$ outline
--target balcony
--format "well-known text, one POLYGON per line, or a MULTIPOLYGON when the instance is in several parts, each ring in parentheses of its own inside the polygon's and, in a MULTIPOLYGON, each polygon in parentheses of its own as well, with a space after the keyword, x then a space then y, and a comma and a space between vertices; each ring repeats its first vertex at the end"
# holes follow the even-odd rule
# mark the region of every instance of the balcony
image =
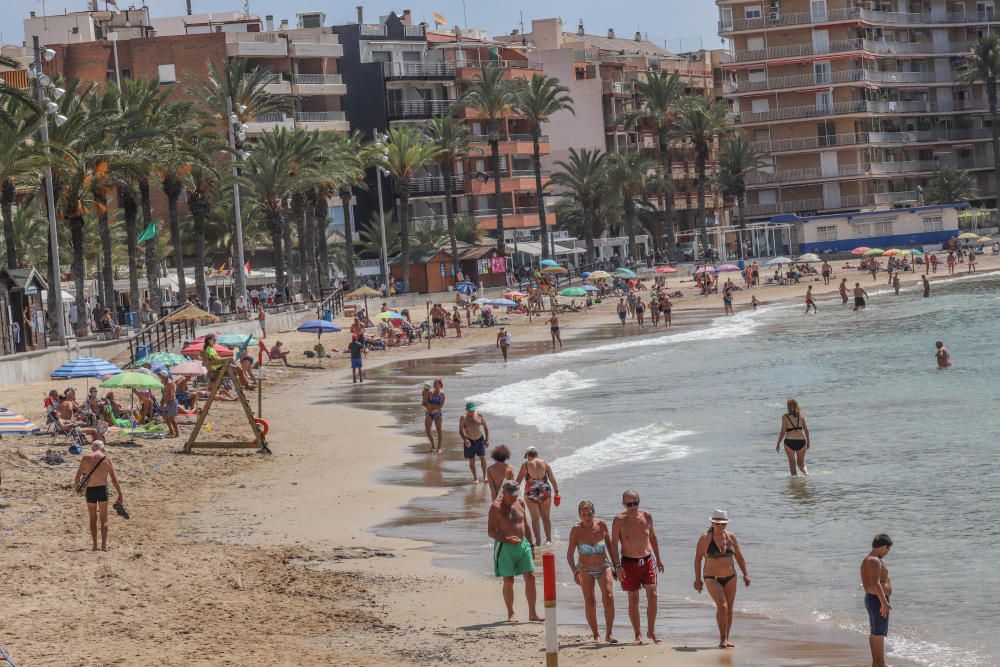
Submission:
POLYGON ((602 90, 604 94, 626 97, 633 97, 635 90, 635 82, 622 81, 602 80, 602 90))
POLYGON ((802 25, 814 23, 828 24, 840 21, 856 19, 860 17, 862 10, 858 8, 842 8, 811 12, 776 13, 778 15, 753 19, 737 19, 728 24, 719 21, 718 29, 719 33, 727 33, 750 30, 755 31, 777 27, 802 25))
MULTIPOLYGON (((262 85, 265 93, 272 95, 287 95, 291 94, 291 86, 289 82, 283 78, 283 73, 267 73, 259 80, 262 85)), ((249 82, 256 80, 258 75, 245 75, 244 81, 249 82)))
MULTIPOLYGON (((500 177, 501 193, 526 192, 535 193, 536 185, 533 170, 515 170, 513 171, 501 171, 500 177)), ((492 179, 492 172, 486 171, 491 176, 491 180, 485 183, 475 178, 470 180, 469 193, 473 195, 492 195, 495 191, 495 185, 492 179)), ((543 171, 543 186, 547 180, 548 172, 543 171)))
POLYGON ((804 118, 850 114, 927 114, 954 113, 960 111, 988 111, 987 103, 977 100, 949 101, 941 105, 929 100, 867 101, 836 102, 828 105, 791 107, 758 112, 730 114, 729 119, 734 124, 750 124, 773 121, 780 121, 804 118))
POLYGON ((314 95, 345 95, 347 91, 347 85, 343 83, 341 75, 337 74, 289 74, 293 94, 301 96, 314 95))
POLYGON ((227 56, 243 58, 260 57, 284 57, 288 55, 287 43, 284 38, 274 33, 226 33, 226 48, 227 56))
POLYGON ((856 21, 872 25, 885 26, 905 25, 910 26, 950 24, 954 25, 969 24, 1000 23, 1000 17, 994 12, 950 12, 943 16, 933 16, 929 13, 908 13, 886 12, 855 8, 840 8, 814 12, 776 13, 767 17, 752 19, 736 19, 729 23, 719 22, 718 31, 722 34, 745 31, 755 31, 792 26, 815 24, 829 24, 845 21, 856 21))
POLYGON ((280 112, 267 112, 259 115, 247 122, 248 128, 248 135, 259 135, 265 132, 282 128, 292 129, 294 125, 292 118, 280 112))
POLYGON ((879 71, 860 69, 852 69, 823 74, 808 74, 770 78, 760 81, 741 80, 735 82, 729 81, 723 82, 723 92, 728 95, 749 93, 770 90, 806 88, 847 83, 909 84, 930 82, 935 78, 933 72, 879 71))
POLYGON ((384 76, 387 80, 400 79, 455 79, 455 66, 451 63, 421 63, 399 62, 383 62, 383 69, 384 76))
POLYGON ((396 102, 389 102, 388 115, 391 120, 422 119, 447 115, 453 107, 453 100, 407 100, 396 102))
POLYGON ((293 58, 339 58, 343 56, 343 46, 339 43, 338 35, 326 34, 315 34, 311 35, 295 34, 289 37, 289 56, 293 58))
POLYGON ((298 125, 308 130, 331 131, 349 131, 349 125, 344 111, 322 111, 318 112, 297 112, 295 115, 295 120, 298 125))
POLYGON ((820 210, 824 208, 824 200, 821 198, 813 198, 811 199, 803 199, 761 204, 749 204, 747 207, 747 215, 752 216, 756 216, 769 215, 781 213, 791 213, 820 210))
MULTIPOLYGON (((533 155, 533 141, 531 135, 523 134, 512 134, 507 137, 501 137, 499 147, 500 152, 504 154, 533 155)), ((539 140, 541 154, 545 155, 549 154, 549 139, 547 135, 540 135, 539 140)), ((477 144, 487 144, 489 137, 486 135, 470 135, 469 138, 470 143, 477 144)), ((483 151, 489 151, 485 147, 483 151)))
POLYGON ((970 49, 972 41, 925 42, 888 42, 864 39, 862 46, 864 51, 882 55, 923 55, 946 54, 964 54, 970 49))
POLYGON ((746 181, 747 185, 762 185, 780 183, 784 184, 852 177, 867 174, 868 165, 864 163, 853 163, 839 166, 836 173, 826 173, 819 167, 804 168, 771 172, 759 172, 748 174, 746 181))
MULTIPOLYGON (((511 209, 503 209, 505 229, 532 229, 540 226, 539 218, 536 210, 529 212, 526 206, 515 212, 511 209)), ((482 209, 470 213, 476 218, 478 227, 484 230, 496 230, 496 209, 482 209)))
POLYGON ((902 202, 915 201, 919 200, 917 191, 903 191, 901 192, 891 192, 875 193, 872 197, 874 204, 890 204, 902 202))
POLYGON ((856 38, 852 39, 832 41, 825 47, 816 48, 813 43, 796 44, 749 50, 723 53, 720 60, 721 64, 740 62, 771 60, 786 58, 794 58, 815 55, 825 55, 833 53, 861 50, 864 40, 856 38))
MULTIPOLYGON (((360 35, 361 39, 370 40, 384 40, 389 38, 385 24, 362 24, 360 27, 360 35)), ((403 40, 425 40, 426 36, 426 27, 423 25, 409 26, 404 26, 403 40)))
MULTIPOLYGON (((446 193, 445 187, 446 183, 446 177, 442 176, 427 176, 412 179, 409 186, 409 194, 415 197, 438 196, 444 196, 446 193)), ((451 185, 453 194, 460 194, 464 193, 465 189, 464 183, 461 177, 451 177, 451 185)))

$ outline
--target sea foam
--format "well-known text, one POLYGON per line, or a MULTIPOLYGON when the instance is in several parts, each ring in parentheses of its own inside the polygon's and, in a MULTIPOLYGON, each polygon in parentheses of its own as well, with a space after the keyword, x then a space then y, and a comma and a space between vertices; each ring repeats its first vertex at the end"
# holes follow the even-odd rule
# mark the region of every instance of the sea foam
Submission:
POLYGON ((676 440, 692 435, 693 431, 673 430, 671 423, 654 423, 645 426, 611 435, 595 443, 577 450, 573 453, 550 462, 553 469, 561 480, 571 478, 593 470, 621 464, 655 460, 660 461, 681 459, 691 454, 693 450, 688 446, 676 444, 676 440))
POLYGON ((550 405, 549 400, 566 396, 572 392, 597 386, 595 380, 581 378, 577 373, 567 370, 559 370, 545 377, 527 380, 500 386, 490 391, 472 396, 467 399, 476 402, 479 409, 488 414, 512 418, 518 425, 535 427, 539 432, 554 433, 563 432, 576 422, 577 412, 572 409, 550 405))

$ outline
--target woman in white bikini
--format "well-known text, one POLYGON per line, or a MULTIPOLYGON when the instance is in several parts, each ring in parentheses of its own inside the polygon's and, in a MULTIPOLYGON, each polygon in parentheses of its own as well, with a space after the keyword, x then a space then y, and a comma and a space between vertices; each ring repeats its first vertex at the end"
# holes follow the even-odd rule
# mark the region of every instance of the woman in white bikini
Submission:
POLYGON ((775 451, 779 451, 783 440, 790 470, 792 476, 797 476, 797 470, 801 470, 804 475, 808 474, 805 461, 806 453, 810 446, 810 438, 808 428, 800 407, 795 399, 787 399, 787 413, 781 417, 781 427, 775 451))
POLYGON ((615 545, 611 539, 606 523, 595 518, 595 507, 591 501, 585 500, 579 503, 578 510, 580 521, 571 528, 567 553, 567 559, 576 583, 581 587, 584 595, 585 615, 595 643, 599 641, 595 589, 595 585, 600 587, 606 627, 605 641, 613 644, 618 642, 613 633, 615 611, 612 579, 616 576, 613 564, 619 561, 615 545), (579 562, 575 559, 579 553, 579 562))

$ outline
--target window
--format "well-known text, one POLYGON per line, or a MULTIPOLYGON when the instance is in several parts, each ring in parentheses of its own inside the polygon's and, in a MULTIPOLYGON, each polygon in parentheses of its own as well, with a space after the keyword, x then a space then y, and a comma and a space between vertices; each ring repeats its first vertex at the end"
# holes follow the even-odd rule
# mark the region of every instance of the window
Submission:
POLYGON ((747 70, 748 77, 749 82, 762 82, 766 81, 766 73, 764 68, 752 68, 747 70))
POLYGON ((177 81, 176 77, 175 66, 174 64, 158 65, 158 79, 161 84, 174 83, 177 81))
POLYGON ((371 57, 373 62, 379 62, 381 63, 392 62, 392 53, 389 51, 372 51, 371 57))
POLYGON ((755 5, 749 6, 744 8, 745 19, 750 20, 756 19, 760 19, 762 16, 761 5, 755 5))
POLYGON ((818 142, 820 146, 829 146, 836 145, 836 127, 834 123, 830 121, 825 121, 818 124, 817 129, 818 142))
POLYGON ((923 224, 924 232, 930 232, 941 231, 944 229, 943 216, 929 216, 923 218, 923 224))
POLYGON ((834 241, 838 238, 836 225, 825 225, 816 227, 816 235, 817 241, 834 241))
POLYGON ((871 228, 871 236, 889 236, 893 235, 893 222, 883 222, 881 223, 872 223, 871 228))
POLYGON ((853 226, 854 238, 866 238, 871 235, 870 230, 871 225, 865 224, 858 224, 853 226))

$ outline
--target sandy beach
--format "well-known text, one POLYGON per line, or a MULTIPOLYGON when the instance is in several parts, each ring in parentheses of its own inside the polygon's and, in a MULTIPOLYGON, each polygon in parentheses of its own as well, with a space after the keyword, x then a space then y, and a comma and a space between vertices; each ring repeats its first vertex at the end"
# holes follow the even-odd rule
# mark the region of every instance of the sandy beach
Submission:
MULTIPOLYGON (((346 355, 317 363, 301 355, 315 343, 314 335, 282 332, 267 338, 285 341, 294 367, 266 366, 264 416, 270 423, 271 456, 249 452, 180 454, 181 440, 142 440, 137 447, 112 443, 109 449, 121 477, 131 520, 111 516, 110 553, 91 553, 84 502, 71 490, 76 456, 55 467, 37 460, 51 446, 46 436, 0 441, 0 552, 4 557, 4 586, 0 587, 0 645, 17 665, 145 665, 149 664, 244 665, 260 662, 287 665, 398 665, 543 663, 541 623, 506 624, 497 582, 470 569, 443 567, 441 554, 427 548, 434 537, 431 522, 426 541, 402 539, 372 530, 404 515, 415 497, 446 493, 450 482, 430 471, 418 483, 397 484, 399 466, 420 465, 426 445, 420 427, 403 426, 380 406, 355 407, 343 396, 352 389, 346 355)), ((690 615, 669 590, 661 592, 661 626, 667 641, 659 646, 592 647, 579 626, 561 627, 562 664, 627 664, 667 658, 674 665, 863 665, 867 656, 864 636, 847 645, 840 634, 780 639, 780 619, 741 618, 739 647, 729 651, 715 650, 713 619, 707 606, 701 629, 671 622, 690 615)), ((496 329, 472 329, 444 340, 368 355, 369 381, 399 389, 391 380, 411 361, 472 353, 495 354, 496 329)), ((578 346, 597 336, 639 335, 634 322, 620 335, 611 299, 587 311, 559 316, 565 343, 578 346)), ((841 270, 837 261, 834 280, 825 288, 820 280, 753 290, 762 302, 803 302, 807 284, 818 297, 836 292, 841 275, 873 292, 889 290, 884 272, 873 282, 869 274, 841 270)), ((685 297, 674 301, 678 322, 692 325, 722 315, 721 296, 700 297, 673 276, 669 287, 684 286, 685 297)), ((40 421, 43 394, 62 382, 0 388, 0 405, 40 421)), ((510 316, 514 355, 536 353, 549 336, 544 319, 510 316)), ((208 419, 215 434, 238 432, 240 413, 228 403, 208 419)), ((345 348, 347 333, 323 337, 326 347, 345 348)), ((1000 269, 1000 258, 981 257, 979 272, 1000 269)), ((629 636, 624 608, 618 609, 618 639, 629 636)), ((736 312, 748 307, 751 292, 735 293, 736 312)), ((444 465, 454 473, 465 469, 463 461, 452 457, 444 465)), ((905 288, 918 281, 920 274, 900 275, 905 288)), ((556 546, 557 564, 564 568, 562 544, 556 546)), ((943 265, 930 283, 947 278, 943 265)), ((577 591, 561 589, 560 594, 578 598, 577 591)), ((527 617, 519 592, 519 615, 527 617)))

